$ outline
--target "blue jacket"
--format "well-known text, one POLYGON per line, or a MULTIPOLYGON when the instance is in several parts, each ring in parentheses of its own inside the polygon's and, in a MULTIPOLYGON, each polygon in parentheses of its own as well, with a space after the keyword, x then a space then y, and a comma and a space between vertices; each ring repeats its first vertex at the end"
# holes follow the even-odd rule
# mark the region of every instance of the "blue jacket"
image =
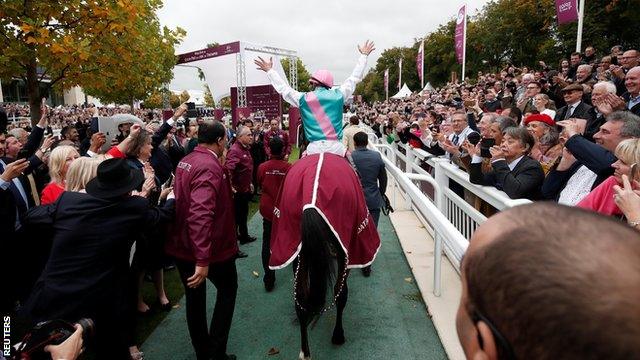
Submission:
POLYGON ((365 148, 357 148, 351 154, 354 163, 357 169, 363 189, 367 205, 370 210, 380 209, 384 205, 383 194, 385 193, 387 182, 387 176, 384 163, 379 153, 365 148))

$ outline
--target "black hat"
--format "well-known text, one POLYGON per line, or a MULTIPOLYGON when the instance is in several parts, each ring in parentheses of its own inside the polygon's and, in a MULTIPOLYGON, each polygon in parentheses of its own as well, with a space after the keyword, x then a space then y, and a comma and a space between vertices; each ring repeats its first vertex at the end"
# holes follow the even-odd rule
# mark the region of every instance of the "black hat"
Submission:
POLYGON ((144 175, 141 170, 132 168, 125 159, 117 158, 114 158, 103 161, 97 168, 97 176, 86 184, 86 193, 98 198, 110 199, 122 196, 141 186, 144 181, 144 175))

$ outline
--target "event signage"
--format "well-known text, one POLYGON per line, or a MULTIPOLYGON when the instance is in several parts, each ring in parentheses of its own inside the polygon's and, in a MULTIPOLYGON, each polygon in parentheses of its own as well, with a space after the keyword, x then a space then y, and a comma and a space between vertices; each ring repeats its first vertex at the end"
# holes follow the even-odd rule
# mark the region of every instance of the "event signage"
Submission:
POLYGON ((177 64, 181 64, 191 62, 212 58, 236 53, 240 52, 240 42, 234 42, 230 43, 224 44, 211 48, 207 48, 200 50, 183 54, 178 55, 178 59, 177 64))
POLYGON ((385 94, 387 99, 388 99, 389 87, 389 70, 388 67, 385 71, 384 76, 384 80, 385 94))
POLYGON ((420 45, 416 59, 416 66, 419 78, 421 82, 421 88, 424 87, 424 78, 423 80, 424 74, 423 68, 424 64, 424 40, 423 40, 420 45))
POLYGON ((455 36, 455 46, 457 62, 460 64, 464 63, 465 52, 466 18, 466 5, 463 5, 460 9, 458 13, 456 21, 455 36))
POLYGON ((555 3, 557 12, 558 24, 563 24, 573 22, 578 20, 578 9, 576 0, 555 0, 555 3))
POLYGON ((398 85, 398 89, 399 91, 402 87, 402 59, 401 57, 399 61, 398 85))
MULTIPOLYGON (((281 116, 282 114, 281 96, 277 92, 271 85, 260 85, 256 86, 246 86, 246 95, 247 107, 249 111, 259 118, 273 119, 281 116)), ((237 121, 235 109, 237 108, 237 87, 232 87, 230 93, 233 112, 232 115, 234 125, 237 121)))

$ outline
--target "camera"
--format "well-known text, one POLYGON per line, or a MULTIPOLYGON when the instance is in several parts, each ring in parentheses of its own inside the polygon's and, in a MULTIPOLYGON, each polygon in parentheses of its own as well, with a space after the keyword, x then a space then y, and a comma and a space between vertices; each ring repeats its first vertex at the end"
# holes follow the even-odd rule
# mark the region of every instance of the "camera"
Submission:
MULTIPOLYGON (((29 359, 35 360, 42 359, 50 359, 50 356, 43 349, 48 345, 59 345, 71 336, 76 330, 74 325, 63 320, 57 319, 38 323, 24 336, 15 353, 10 359, 18 360, 29 359)), ((93 337, 95 330, 94 322, 90 319, 86 318, 82 318, 77 322, 83 329, 82 338, 83 336, 83 344, 93 337)))

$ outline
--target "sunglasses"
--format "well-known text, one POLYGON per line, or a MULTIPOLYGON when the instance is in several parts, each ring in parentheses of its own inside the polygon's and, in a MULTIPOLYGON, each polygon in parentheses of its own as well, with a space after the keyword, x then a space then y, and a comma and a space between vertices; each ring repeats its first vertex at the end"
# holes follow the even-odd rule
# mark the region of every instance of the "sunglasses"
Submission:
MULTIPOLYGON (((471 317, 475 325, 480 321, 483 321, 489 328, 493 335, 496 342, 496 346, 500 349, 502 349, 502 353, 506 356, 504 358, 508 360, 515 360, 516 358, 515 354, 512 347, 508 341, 493 324, 487 317, 482 314, 476 309, 471 317)), ((482 339, 478 332, 478 340, 481 347, 485 346, 484 345, 482 339)))

